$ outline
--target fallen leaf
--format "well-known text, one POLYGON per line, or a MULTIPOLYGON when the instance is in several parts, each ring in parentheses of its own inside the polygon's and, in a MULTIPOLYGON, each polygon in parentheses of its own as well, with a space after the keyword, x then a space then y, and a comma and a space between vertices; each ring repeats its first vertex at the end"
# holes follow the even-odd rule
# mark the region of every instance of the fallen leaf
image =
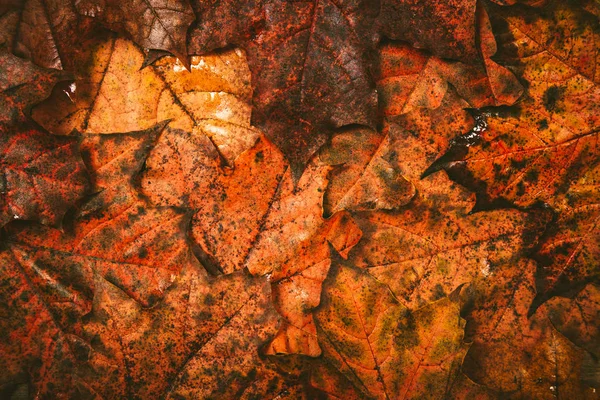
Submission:
POLYGON ((84 133, 112 133, 145 130, 162 121, 170 119, 169 129, 180 129, 197 136, 206 135, 211 139, 228 162, 232 163, 240 153, 253 145, 260 133, 250 126, 250 97, 249 74, 243 53, 235 50, 208 56, 192 58, 192 72, 187 72, 180 62, 171 57, 162 58, 151 66, 141 69, 144 59, 143 53, 130 42, 122 39, 109 38, 105 40, 97 39, 77 73, 79 77, 67 91, 55 91, 50 99, 38 106, 33 112, 33 118, 51 132, 67 134, 74 130, 84 133))
POLYGON ((157 0, 137 1, 100 0, 85 0, 85 8, 78 3, 78 11, 82 14, 97 18, 108 28, 127 35, 133 39, 136 43, 146 48, 164 50, 168 51, 177 56, 184 65, 189 66, 187 54, 186 41, 187 30, 195 18, 192 8, 187 0, 175 0, 165 3, 157 0))
POLYGON ((7 9, 2 17, 3 27, 0 31, 0 41, 6 44, 7 49, 16 55, 30 60, 36 65, 47 68, 71 70, 73 66, 74 54, 81 45, 81 39, 90 35, 93 28, 90 20, 78 14, 76 8, 74 0, 27 0, 25 1, 15 1, 13 5, 7 3, 7 9))
POLYGON ((477 281, 470 289, 470 305, 467 309, 467 337, 473 341, 463 365, 463 369, 467 375, 477 382, 497 390, 509 396, 533 398, 551 398, 565 392, 581 398, 594 398, 593 390, 580 381, 580 372, 584 358, 583 351, 570 342, 553 327, 544 308, 539 308, 532 317, 528 317, 529 306, 535 295, 533 273, 535 269, 532 265, 525 261, 515 266, 508 265, 497 273, 494 280, 477 281))
MULTIPOLYGON (((383 398, 421 398, 425 395, 437 398, 445 396, 447 378, 452 376, 467 349, 462 342, 464 321, 459 318, 459 305, 447 299, 433 303, 415 312, 410 312, 397 302, 389 290, 364 271, 348 266, 336 265, 325 283, 323 303, 317 314, 318 325, 324 336, 324 355, 339 372, 358 390, 362 397, 383 398)), ((333 395, 346 388, 342 386, 328 389, 335 391, 333 395)), ((319 385, 318 377, 312 380, 313 385, 319 385)))
MULTIPOLYGON (((374 49, 376 35, 371 32, 377 11, 376 4, 370 1, 358 0, 342 3, 327 0, 290 3, 270 1, 245 3, 242 7, 235 3, 236 13, 245 23, 244 30, 260 22, 261 29, 244 44, 236 31, 220 33, 217 42, 241 45, 247 52, 254 90, 253 105, 253 123, 264 131, 268 138, 279 147, 291 164, 294 177, 297 181, 310 158, 326 140, 332 128, 354 123, 374 126, 376 96, 371 75, 371 59, 369 55, 374 49)), ((207 18, 205 23, 203 19, 191 34, 190 53, 195 54, 213 50, 215 43, 203 41, 215 22, 207 18)), ((228 25, 233 13, 223 12, 218 15, 219 25, 228 25)), ((226 10, 229 3, 222 3, 226 10)))
POLYGON ((550 319, 557 330, 574 343, 587 350, 595 356, 600 355, 599 339, 600 331, 596 323, 600 309, 600 299, 598 286, 593 284, 589 284, 584 289, 571 299, 558 297, 554 297, 545 304, 550 319))
POLYGON ((398 1, 382 0, 381 12, 379 17, 382 33, 391 39, 407 41, 415 47, 428 49, 435 55, 439 57, 457 59, 470 62, 479 57, 476 46, 476 0, 463 1, 459 0, 452 0, 441 2, 421 2, 414 0, 402 0, 398 1))
POLYGON ((600 93, 594 71, 596 63, 593 44, 598 34, 594 24, 583 19, 575 31, 573 27, 579 11, 572 5, 556 3, 553 7, 541 8, 530 24, 507 11, 502 23, 506 26, 506 42, 501 46, 510 50, 519 66, 521 77, 528 82, 528 96, 515 108, 508 110, 491 110, 483 113, 483 123, 461 137, 450 150, 431 166, 429 173, 444 167, 455 180, 475 191, 482 208, 505 200, 520 206, 529 206, 540 200, 552 204, 554 196, 562 194, 572 179, 597 163, 598 129, 598 97, 600 93), (565 28, 554 34, 554 28, 558 23, 565 28), (558 47, 574 49, 567 54, 558 47))

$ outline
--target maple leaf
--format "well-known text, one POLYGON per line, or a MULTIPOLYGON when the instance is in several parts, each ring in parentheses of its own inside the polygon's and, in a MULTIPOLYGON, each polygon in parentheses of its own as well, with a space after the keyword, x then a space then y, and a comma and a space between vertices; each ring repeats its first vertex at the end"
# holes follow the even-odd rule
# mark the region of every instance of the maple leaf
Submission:
POLYGON ((484 112, 485 122, 456 141, 454 146, 429 169, 428 173, 444 167, 459 182, 477 192, 479 203, 484 207, 502 198, 521 206, 527 206, 541 200, 552 204, 552 197, 557 193, 563 192, 572 176, 576 176, 597 163, 598 125, 598 98, 600 94, 595 73, 594 47, 591 43, 598 40, 597 27, 582 20, 581 28, 573 29, 579 11, 571 5, 554 3, 553 7, 542 8, 530 24, 507 11, 502 21, 508 31, 504 35, 510 37, 502 46, 510 49, 521 66, 519 75, 529 83, 527 97, 513 110, 491 110, 484 112), (558 34, 553 34, 556 23, 564 27, 558 34), (564 49, 573 47, 573 51, 566 53, 564 49))
POLYGON ((547 312, 543 305, 532 317, 528 319, 528 309, 535 296, 533 272, 536 268, 524 259, 519 265, 505 267, 497 272, 494 279, 475 281, 469 290, 466 312, 467 323, 466 334, 473 342, 463 364, 463 369, 467 375, 476 381, 507 395, 534 398, 556 397, 556 393, 569 393, 582 398, 591 397, 593 390, 579 380, 579 371, 584 359, 584 352, 557 332, 550 322, 547 312))
POLYGON ((4 43, 7 49, 16 55, 30 60, 40 67, 70 70, 74 68, 73 63, 83 39, 93 33, 93 26, 90 20, 77 12, 75 1, 71 0, 28 0, 20 1, 8 2, 2 17, 3 27, 0 31, 0 43, 4 43))
MULTIPOLYGON (((25 361, 34 362, 40 360, 31 373, 34 386, 41 392, 52 392, 54 383, 68 377, 61 365, 72 363, 77 349, 68 343, 70 334, 75 334, 78 347, 82 317, 91 312, 96 276, 100 276, 122 290, 142 306, 154 305, 170 284, 188 254, 183 227, 185 216, 171 209, 150 209, 131 189, 130 179, 141 167, 152 143, 163 128, 164 123, 153 130, 119 135, 101 135, 87 137, 81 145, 96 187, 101 192, 85 203, 74 216, 68 232, 46 227, 31 225, 12 226, 5 241, 2 255, 11 267, 4 286, 3 301, 18 302, 34 302, 30 308, 24 308, 34 314, 17 313, 9 319, 14 325, 35 317, 35 312, 42 312, 45 320, 51 319, 51 328, 35 328, 30 335, 16 335, 14 340, 33 354, 21 354, 25 361), (25 282, 22 297, 14 299, 10 289, 20 281, 25 282), (58 376, 47 375, 59 367, 63 369, 55 372, 58 376)), ((10 363, 17 365, 24 362, 17 357, 10 363)), ((66 385, 63 390, 68 390, 72 385, 66 385)))
MULTIPOLYGON (((431 176, 421 180, 421 173, 440 151, 450 145, 452 133, 469 125, 472 120, 463 108, 467 104, 449 88, 441 102, 401 113, 391 104, 382 111, 388 115, 384 129, 392 144, 389 150, 399 173, 413 186, 416 193, 408 205, 389 212, 380 211, 353 215, 363 234, 362 240, 349 253, 349 259, 358 267, 367 268, 369 273, 381 282, 387 284, 397 298, 409 307, 420 306, 446 295, 478 276, 490 273, 496 265, 520 256, 530 247, 539 229, 547 220, 547 215, 528 214, 515 210, 469 215, 474 203, 470 195, 443 176, 431 176), (531 233, 531 238, 523 232, 531 233)), ((400 93, 412 83, 400 80, 394 83, 384 80, 379 83, 384 91, 391 85, 390 93, 400 93)), ((425 84, 423 92, 429 91, 425 84)), ((338 147, 340 153, 345 149, 338 147)))
POLYGON ((51 70, 38 67, 33 64, 6 52, 0 53, 0 64, 1 68, 0 81, 0 103, 1 107, 0 118, 0 123, 13 123, 21 121, 26 121, 30 107, 48 97, 53 87, 57 82, 68 79, 68 75, 59 71, 51 70))
POLYGON ((152 49, 165 50, 175 55, 185 66, 189 67, 186 45, 186 35, 188 29, 195 18, 192 8, 187 0, 174 0, 167 3, 156 0, 134 1, 104 0, 87 0, 82 4, 78 4, 78 11, 82 14, 97 18, 108 28, 131 37, 136 43, 145 48, 152 49))
POLYGON ((219 14, 219 21, 232 15, 239 15, 244 24, 244 30, 241 34, 227 30, 218 34, 214 41, 204 41, 215 21, 204 16, 213 12, 211 7, 197 7, 199 24, 191 33, 190 52, 194 54, 213 50, 215 46, 234 43, 246 49, 253 79, 254 97, 253 123, 262 129, 270 140, 278 146, 290 162, 295 180, 299 178, 310 158, 326 140, 331 129, 353 123, 375 126, 376 93, 371 76, 371 53, 374 49, 376 35, 370 31, 378 10, 374 2, 359 0, 341 3, 328 0, 288 3, 269 1, 247 3, 240 10, 234 2, 223 2, 220 7, 226 11, 219 14), (249 35, 243 33, 257 24, 261 26, 256 35, 252 35, 246 43, 241 39, 249 35), (230 11, 235 6, 235 12, 230 11))
POLYGON ((1 354, 0 398, 34 398, 512 398, 597 397, 598 227, 598 7, 595 1, 515 0, 420 2, 409 0, 198 1, 10 0, 0 3, 0 196, 0 316, 1 354))
POLYGON ((97 37, 91 44, 92 48, 81 62, 81 68, 72 88, 55 91, 50 99, 33 109, 33 118, 51 132, 67 134, 74 130, 85 133, 125 132, 147 129, 162 121, 170 119, 169 129, 180 129, 195 135, 206 135, 213 141, 227 162, 231 164, 240 153, 253 145, 261 132, 250 126, 250 99, 249 74, 243 53, 234 50, 219 54, 192 58, 192 73, 187 72, 178 60, 168 57, 158 60, 154 65, 141 69, 144 61, 144 54, 130 42, 122 39, 97 37))
MULTIPOLYGON (((444 397, 447 380, 451 378, 467 348, 462 342, 463 331, 458 304, 446 299, 431 304, 415 312, 409 312, 396 300, 388 289, 363 271, 344 265, 336 265, 325 282, 323 302, 317 314, 318 326, 323 332, 324 357, 329 360, 336 370, 349 381, 346 386, 354 387, 361 395, 376 398, 419 398, 424 395, 444 397)), ((319 388, 320 378, 316 375, 311 382, 319 388)), ((332 388, 334 396, 345 387, 332 388)))
POLYGON ((325 221, 322 217, 322 199, 329 167, 312 165, 294 189, 290 170, 286 168, 280 153, 265 139, 259 140, 255 146, 240 155, 230 171, 221 169, 212 144, 206 140, 199 140, 181 133, 170 132, 168 137, 154 149, 146 165, 147 169, 141 179, 143 191, 154 204, 184 206, 194 210, 190 236, 197 244, 196 255, 212 273, 223 272, 227 274, 245 268, 253 275, 268 275, 273 285, 276 304, 288 323, 272 345, 273 352, 300 352, 311 355, 320 354, 311 312, 319 303, 320 283, 326 276, 329 266, 329 242, 344 255, 359 240, 360 234, 350 218, 340 213, 325 221), (163 160, 177 161, 167 163, 163 160))
POLYGON ((87 364, 99 381, 91 383, 97 392, 110 397, 130 396, 176 398, 233 396, 237 393, 258 396, 273 388, 267 385, 279 377, 278 370, 266 360, 261 360, 260 349, 263 342, 276 331, 280 319, 271 304, 271 296, 268 283, 263 279, 252 278, 245 274, 239 273, 213 278, 208 278, 199 265, 185 263, 177 280, 167 292, 163 302, 149 313, 107 281, 102 281, 95 304, 95 312, 83 329, 83 336, 92 344, 87 364), (236 350, 230 347, 231 342, 237 342, 236 350), (124 333, 115 335, 115 329, 124 333))

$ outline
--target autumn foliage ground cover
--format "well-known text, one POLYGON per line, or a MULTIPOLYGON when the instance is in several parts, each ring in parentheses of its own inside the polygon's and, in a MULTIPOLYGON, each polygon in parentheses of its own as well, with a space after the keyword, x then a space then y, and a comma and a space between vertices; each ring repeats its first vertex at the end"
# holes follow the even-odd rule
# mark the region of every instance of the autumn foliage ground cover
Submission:
POLYGON ((600 397, 600 3, 596 0, 169 0, 0 0, 0 398, 5 399, 238 399, 592 399, 600 397))

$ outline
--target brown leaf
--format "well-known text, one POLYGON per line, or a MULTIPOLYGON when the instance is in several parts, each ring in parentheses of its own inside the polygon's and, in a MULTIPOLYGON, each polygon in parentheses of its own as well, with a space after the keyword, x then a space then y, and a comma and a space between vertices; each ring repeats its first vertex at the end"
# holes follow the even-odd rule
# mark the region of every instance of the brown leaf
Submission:
POLYGON ((0 175, 2 196, 0 196, 0 227, 13 220, 33 220, 49 225, 60 226, 66 211, 88 193, 90 188, 88 174, 79 153, 79 138, 53 136, 39 130, 36 126, 23 123, 15 126, 0 125, 0 175))
POLYGON ((0 110, 0 122, 5 123, 13 123, 19 121, 23 121, 28 113, 30 107, 48 97, 53 86, 59 81, 67 79, 67 75, 58 71, 38 67, 13 55, 2 52, 0 55, 0 110))
POLYGON ((3 23, 0 29, 0 43, 4 43, 9 51, 13 52, 15 55, 29 59, 36 65, 47 68, 71 70, 75 67, 73 63, 76 54, 82 44, 82 39, 92 34, 92 25, 90 20, 78 14, 76 9, 74 0, 28 0, 24 1, 15 1, 13 6, 9 5, 2 18, 3 23))
MULTIPOLYGON (((354 0, 342 3, 327 0, 290 3, 271 1, 236 4, 236 13, 245 23, 245 30, 260 21, 260 34, 251 37, 249 43, 242 44, 238 32, 218 37, 217 42, 243 45, 248 53, 248 61, 252 72, 254 93, 253 101, 254 107, 253 123, 262 129, 270 140, 279 147, 291 164, 294 179, 298 180, 310 158, 326 140, 332 128, 354 123, 374 126, 376 97, 371 75, 371 59, 369 55, 373 51, 375 36, 371 31, 377 10, 376 3, 362 0, 354 0)), ((204 41, 213 24, 204 11, 200 18, 198 29, 193 31, 190 46, 190 53, 201 53, 214 48, 214 43, 204 41)), ((233 13, 225 12, 219 15, 220 24, 227 26, 233 13)), ((223 3, 227 11, 229 3, 223 3)))
MULTIPOLYGON (((397 302, 386 287, 361 270, 341 265, 332 269, 332 273, 325 283, 323 303, 317 314, 318 325, 323 332, 324 357, 347 379, 345 386, 350 383, 365 396, 376 398, 420 398, 425 395, 437 397, 444 396, 448 377, 453 375, 466 350, 462 343, 463 323, 458 315, 459 307, 447 299, 429 305, 413 313, 409 312, 397 302)), ((342 386, 324 390, 334 390, 334 395, 346 389, 342 386)), ((313 386, 320 383, 318 377, 312 380, 313 386)))
MULTIPOLYGON (((522 93, 522 88, 510 71, 505 69, 486 57, 483 63, 474 65, 444 60, 403 44, 386 44, 381 50, 381 63, 378 84, 383 114, 387 116, 404 114, 420 108, 435 109, 441 105, 450 85, 454 87, 459 95, 472 107, 481 107, 495 105, 512 105, 522 93)), ((488 41, 488 57, 494 54, 495 42, 492 36, 488 41)))
POLYGON ((383 0, 379 18, 383 34, 391 39, 407 41, 417 48, 426 48, 438 57, 459 59, 468 63, 478 58, 475 40, 476 31, 475 22, 476 0, 452 0, 440 2, 431 1, 421 2, 414 0, 383 0))
POLYGON ((175 0, 165 3, 158 0, 134 1, 104 0, 86 0, 85 7, 78 5, 79 12, 86 15, 99 18, 106 27, 120 33, 128 35, 133 40, 142 47, 169 51, 181 60, 183 64, 189 67, 186 44, 186 35, 188 29, 195 18, 192 8, 187 0, 175 0))
POLYGON ((529 319, 528 310, 535 295, 533 275, 534 266, 526 261, 514 266, 508 265, 497 273, 494 278, 477 281, 469 290, 473 306, 468 312, 467 334, 474 341, 463 363, 463 371, 474 380, 513 397, 542 398, 550 398, 565 393, 581 398, 593 398, 593 391, 580 381, 580 370, 585 354, 554 329, 547 317, 546 310, 542 307, 529 319))
POLYGON ((535 22, 530 24, 508 12, 504 20, 510 40, 502 46, 510 49, 520 64, 520 76, 529 83, 528 97, 514 110, 484 113, 487 121, 455 142, 455 146, 435 163, 430 171, 444 167, 456 180, 477 192, 479 202, 483 208, 500 200, 507 200, 519 206, 528 206, 540 200, 552 204, 554 195, 563 193, 572 179, 597 163, 598 129, 598 99, 600 93, 594 71, 596 63, 593 42, 598 39, 597 27, 590 21, 576 18, 581 13, 573 5, 557 5, 542 9, 531 19, 535 22), (554 29, 557 24, 563 28, 555 34, 554 29), (573 50, 565 53, 567 47, 573 50))
POLYGON ((572 299, 556 297, 545 303, 545 307, 548 311, 549 317, 556 329, 574 343, 590 352, 596 357, 600 352, 600 329, 596 323, 600 312, 600 292, 597 285, 589 284, 572 299))

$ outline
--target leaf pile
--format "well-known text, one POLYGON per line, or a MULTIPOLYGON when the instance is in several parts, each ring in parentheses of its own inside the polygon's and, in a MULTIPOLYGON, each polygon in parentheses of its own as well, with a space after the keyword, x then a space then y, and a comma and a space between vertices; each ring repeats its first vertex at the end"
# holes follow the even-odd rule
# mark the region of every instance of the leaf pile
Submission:
POLYGON ((600 342, 600 7, 595 0, 444 0, 299 0, 172 0, 8 0, 0 4, 0 330, 0 398, 35 398, 412 399, 599 398, 600 342))

